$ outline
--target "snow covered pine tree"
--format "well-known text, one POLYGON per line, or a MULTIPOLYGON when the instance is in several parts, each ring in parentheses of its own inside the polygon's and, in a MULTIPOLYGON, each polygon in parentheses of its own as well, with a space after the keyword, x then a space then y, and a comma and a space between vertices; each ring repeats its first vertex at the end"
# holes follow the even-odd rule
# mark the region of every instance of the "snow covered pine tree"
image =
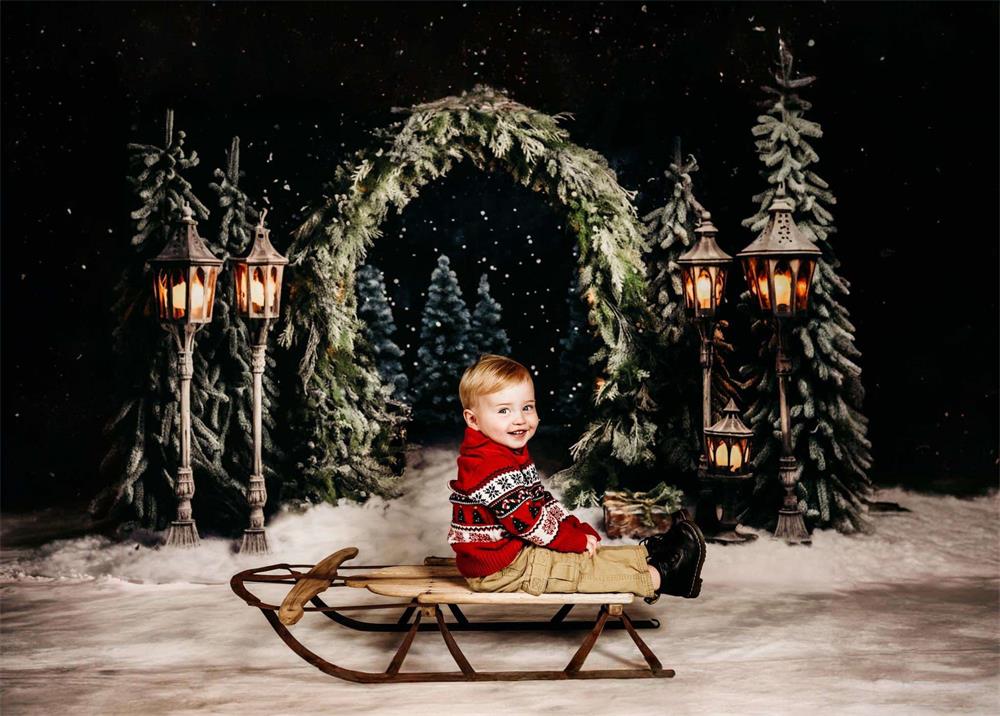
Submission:
POLYGON ((386 295, 383 273, 372 265, 366 264, 359 269, 356 286, 358 298, 357 316, 364 324, 364 336, 372 347, 376 367, 384 383, 393 387, 393 398, 405 403, 410 403, 408 379, 402 368, 403 352, 392 339, 396 327, 386 295))
MULTIPOLYGON (((212 384, 198 389, 205 404, 201 412, 204 431, 224 448, 220 463, 213 468, 211 490, 203 493, 204 498, 213 497, 211 509, 228 524, 233 521, 245 527, 247 481, 254 468, 252 375, 250 365, 252 337, 246 321, 239 317, 237 307, 232 303, 234 275, 232 271, 222 271, 219 276, 212 322, 203 328, 199 341, 200 349, 211 368, 212 384)), ((259 216, 240 187, 240 139, 233 137, 227 157, 226 170, 216 169, 213 174, 216 180, 208 185, 217 194, 221 217, 218 239, 208 244, 215 255, 227 258, 245 255, 249 249, 259 216)), ((268 485, 269 500, 264 509, 277 507, 281 494, 276 490, 277 470, 285 456, 274 439, 279 392, 275 371, 276 360, 268 351, 265 355, 266 367, 262 375, 262 435, 263 473, 268 485)))
POLYGON ((490 294, 490 288, 487 275, 482 273, 478 287, 478 301, 473 311, 471 318, 469 343, 473 351, 473 358, 479 355, 490 353, 505 356, 509 355, 511 349, 507 334, 501 324, 502 316, 502 307, 490 294))
MULTIPOLYGON (((809 318, 791 332, 802 351, 791 350, 792 369, 788 395, 794 451, 803 468, 799 483, 800 507, 812 523, 846 532, 869 529, 864 513, 871 487, 867 472, 872 463, 867 435, 868 420, 860 411, 865 392, 861 383, 860 352, 854 345, 854 327, 841 300, 849 294, 849 282, 836 272, 840 265, 829 239, 835 230, 829 207, 837 202, 827 183, 810 168, 820 159, 809 141, 823 136, 820 125, 803 117, 812 105, 797 92, 815 81, 813 76, 797 77, 793 72, 793 55, 781 40, 774 87, 762 88, 771 97, 760 104, 764 111, 752 131, 768 189, 752 198, 758 205, 757 213, 742 223, 759 234, 768 219, 767 209, 781 183, 795 203, 794 219, 802 233, 823 251, 815 271, 809 318)), ((774 358, 776 343, 771 320, 756 320, 753 330, 763 346, 755 361, 741 369, 756 388, 756 399, 747 416, 755 435, 757 483, 753 508, 757 523, 772 521, 783 490, 775 478, 780 450, 780 421, 774 358)), ((747 291, 742 298, 745 303, 751 299, 747 291)))
MULTIPOLYGON (((132 143, 128 145, 131 174, 128 179, 141 206, 130 214, 135 223, 131 246, 135 253, 122 264, 122 275, 114 290, 115 299, 112 308, 115 324, 112 335, 116 354, 120 408, 104 429, 110 446, 99 468, 108 485, 91 501, 90 513, 122 522, 122 527, 139 526, 162 530, 173 516, 177 501, 174 491, 174 472, 179 460, 178 369, 172 339, 160 327, 151 303, 150 280, 146 265, 164 248, 173 220, 186 202, 200 221, 210 214, 182 174, 199 163, 196 151, 188 157, 184 148, 185 132, 173 130, 173 110, 167 110, 164 147, 132 143)), ((196 480, 214 462, 215 448, 206 444, 197 428, 201 405, 192 400, 191 448, 196 480)), ((203 354, 194 351, 194 386, 200 386, 206 380, 207 368, 203 354)), ((192 390, 192 399, 203 388, 192 390)))
POLYGON ((458 384, 464 370, 476 356, 469 340, 470 318, 455 272, 451 270, 448 257, 443 254, 438 257, 437 266, 432 273, 427 300, 421 317, 420 346, 418 350, 417 370, 414 382, 414 415, 425 424, 458 424, 461 420, 461 408, 458 397, 458 384))
MULTIPOLYGON (((659 324, 656 331, 663 339, 664 349, 657 352, 658 369, 653 376, 660 377, 650 390, 661 409, 660 423, 663 430, 661 447, 665 452, 666 464, 689 471, 693 470, 701 452, 701 370, 699 362, 700 338, 693 321, 685 312, 680 265, 676 260, 697 243, 696 228, 705 209, 694 196, 692 174, 698 170, 697 160, 691 154, 682 159, 680 141, 676 139, 673 159, 664 174, 669 185, 667 203, 643 217, 649 243, 647 263, 650 267, 649 297, 659 324)), ((712 408, 719 413, 731 398, 739 403, 739 387, 730 375, 727 360, 734 348, 725 340, 726 320, 720 319, 714 323, 714 356, 712 376, 712 408)))

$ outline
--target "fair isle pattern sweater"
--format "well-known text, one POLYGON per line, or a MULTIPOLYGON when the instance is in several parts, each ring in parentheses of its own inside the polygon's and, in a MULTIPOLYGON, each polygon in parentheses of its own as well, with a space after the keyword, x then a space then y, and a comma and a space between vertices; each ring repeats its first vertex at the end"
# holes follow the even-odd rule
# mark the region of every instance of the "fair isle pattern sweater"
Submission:
POLYGON ((515 450, 495 442, 481 432, 467 427, 458 457, 458 479, 451 481, 452 520, 448 540, 456 554, 456 565, 465 577, 482 577, 501 570, 512 562, 527 542, 563 552, 584 552, 588 533, 600 539, 596 531, 573 516, 543 487, 526 447, 515 450))

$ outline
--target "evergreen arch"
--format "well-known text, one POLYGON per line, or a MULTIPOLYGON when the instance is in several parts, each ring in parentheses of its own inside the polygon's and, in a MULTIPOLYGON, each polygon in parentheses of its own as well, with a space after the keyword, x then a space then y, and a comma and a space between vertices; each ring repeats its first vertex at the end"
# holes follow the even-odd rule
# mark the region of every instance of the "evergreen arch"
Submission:
POLYGON ((595 395, 595 418, 572 449, 575 464, 561 474, 576 505, 593 501, 606 485, 622 482, 614 467, 653 463, 656 427, 651 415, 655 406, 645 386, 652 370, 653 317, 648 308, 642 254, 645 243, 631 192, 621 187, 605 159, 595 151, 574 144, 559 123, 571 114, 548 115, 516 102, 501 92, 481 85, 468 92, 401 110, 409 117, 373 133, 374 143, 340 165, 322 201, 314 206, 295 234, 288 252, 295 270, 290 272, 288 307, 280 336, 281 345, 298 352, 300 385, 304 398, 296 430, 299 494, 315 492, 321 500, 338 494, 393 493, 393 467, 400 467, 405 418, 386 401, 388 387, 374 384, 378 375, 363 369, 371 354, 359 330, 353 277, 373 242, 382 236, 381 226, 391 209, 400 214, 423 187, 448 173, 458 162, 467 161, 483 171, 505 170, 514 180, 542 194, 548 202, 563 207, 579 251, 579 292, 589 305, 589 320, 602 341, 591 359, 605 377, 595 395))

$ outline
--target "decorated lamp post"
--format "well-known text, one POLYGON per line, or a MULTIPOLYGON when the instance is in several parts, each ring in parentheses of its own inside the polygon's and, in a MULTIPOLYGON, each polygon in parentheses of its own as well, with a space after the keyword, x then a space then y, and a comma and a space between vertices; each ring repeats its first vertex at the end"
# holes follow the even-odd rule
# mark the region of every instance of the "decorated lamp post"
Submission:
POLYGON ((734 401, 730 400, 724 409, 722 418, 704 431, 707 466, 702 478, 706 483, 719 490, 722 495, 722 513, 718 520, 718 531, 705 539, 721 543, 741 543, 756 539, 757 534, 738 532, 737 510, 742 487, 753 476, 749 470, 752 432, 742 421, 734 401))
POLYGON ((223 262, 210 253, 197 231, 197 225, 189 205, 182 208, 182 217, 162 252, 150 262, 152 267, 154 297, 162 327, 174 336, 178 351, 178 364, 180 379, 181 452, 175 490, 178 500, 177 519, 169 526, 166 537, 166 545, 195 546, 200 540, 192 513, 191 500, 195 490, 190 461, 190 387, 193 370, 192 354, 195 334, 202 325, 211 321, 217 277, 223 262))
POLYGON ((821 250, 800 232, 792 217, 794 206, 781 185, 769 209, 770 217, 761 235, 737 255, 743 265, 747 281, 761 311, 775 319, 778 344, 776 371, 779 385, 780 419, 782 439, 782 454, 779 464, 779 476, 786 492, 774 536, 792 543, 809 543, 809 536, 794 492, 798 478, 798 463, 792 451, 787 389, 791 363, 785 351, 788 321, 806 315, 811 284, 821 250))
MULTIPOLYGON (((716 242, 717 229, 712 222, 710 213, 703 210, 695 232, 699 237, 697 243, 677 259, 681 267, 684 300, 687 313, 692 316, 698 328, 700 339, 700 363, 702 370, 702 393, 703 431, 712 426, 712 372, 714 360, 714 337, 716 314, 723 299, 727 274, 732 257, 720 249, 716 242)), ((716 501, 712 481, 707 479, 707 470, 712 455, 708 451, 700 457, 698 471, 702 487, 696 518, 705 534, 713 534, 720 528, 716 515, 716 501)))
POLYGON ((720 249, 716 242, 717 228, 712 224, 710 212, 703 211, 699 225, 694 232, 700 237, 696 245, 677 259, 682 268, 682 279, 686 309, 693 317, 698 327, 701 340, 700 361, 703 372, 703 427, 707 428, 712 422, 711 399, 711 381, 714 353, 713 342, 716 312, 723 299, 727 273, 732 257, 720 249))
POLYGON ((264 210, 255 231, 254 242, 247 256, 235 261, 235 288, 238 311, 249 323, 253 332, 251 367, 253 378, 253 423, 254 457, 253 472, 249 479, 248 500, 250 508, 250 526, 245 530, 239 552, 244 553, 267 553, 268 548, 264 526, 263 508, 267 498, 261 458, 262 426, 262 377, 265 366, 265 357, 268 331, 279 314, 283 269, 289 261, 275 250, 269 240, 269 231, 263 224, 268 211, 264 210))

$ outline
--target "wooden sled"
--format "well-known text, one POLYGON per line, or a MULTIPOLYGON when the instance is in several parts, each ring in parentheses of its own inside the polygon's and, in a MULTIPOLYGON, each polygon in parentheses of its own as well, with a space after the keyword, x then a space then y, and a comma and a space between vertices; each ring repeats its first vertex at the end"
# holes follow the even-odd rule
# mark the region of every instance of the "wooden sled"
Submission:
POLYGON ((276 633, 295 653, 326 674, 359 683, 454 681, 505 681, 542 679, 659 678, 674 677, 674 670, 665 669, 638 633, 636 628, 657 628, 658 620, 633 622, 623 608, 635 600, 632 593, 582 594, 477 593, 469 589, 450 558, 427 558, 424 565, 350 566, 342 563, 357 556, 358 548, 351 547, 335 552, 314 566, 279 564, 239 572, 229 582, 234 592, 250 606, 259 608, 276 633), (455 640, 452 631, 519 631, 523 630, 556 631, 588 630, 581 644, 563 671, 475 671, 455 640), (391 631, 406 632, 386 671, 381 673, 352 670, 327 661, 298 642, 290 630, 307 612, 318 612, 347 627, 364 631, 391 631), (625 629, 647 662, 647 668, 582 670, 584 662, 605 628, 625 629), (439 631, 459 670, 448 672, 400 672, 401 667, 415 637, 419 631, 439 631), (560 606, 555 615, 544 621, 471 622, 458 605, 532 606, 560 606), (385 604, 329 606, 318 595, 332 587, 364 588, 374 594, 407 600, 385 604), (248 590, 247 583, 276 583, 293 585, 281 605, 265 603, 248 590), (342 611, 399 609, 403 612, 395 623, 366 622, 346 616, 342 611), (594 621, 565 621, 566 615, 578 604, 600 606, 594 621), (447 606, 456 621, 446 621, 441 606, 447 606))

